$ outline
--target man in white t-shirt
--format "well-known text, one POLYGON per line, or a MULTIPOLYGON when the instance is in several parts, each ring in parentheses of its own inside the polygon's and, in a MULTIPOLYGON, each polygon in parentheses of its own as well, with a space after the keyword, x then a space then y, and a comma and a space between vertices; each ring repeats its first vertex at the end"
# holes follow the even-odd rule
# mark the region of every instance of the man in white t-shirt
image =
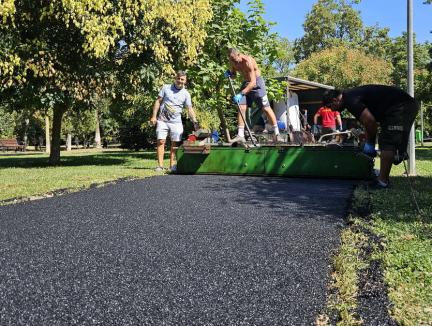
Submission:
POLYGON ((152 117, 150 121, 153 125, 157 125, 156 131, 157 137, 157 154, 158 166, 155 171, 162 171, 166 138, 169 132, 171 137, 170 160, 170 169, 175 172, 175 148, 178 142, 180 142, 183 131, 183 126, 181 116, 183 109, 187 106, 190 119, 192 120, 195 130, 199 128, 195 113, 192 106, 191 97, 185 86, 187 79, 185 71, 177 71, 174 83, 164 85, 160 91, 157 99, 154 104, 152 117))

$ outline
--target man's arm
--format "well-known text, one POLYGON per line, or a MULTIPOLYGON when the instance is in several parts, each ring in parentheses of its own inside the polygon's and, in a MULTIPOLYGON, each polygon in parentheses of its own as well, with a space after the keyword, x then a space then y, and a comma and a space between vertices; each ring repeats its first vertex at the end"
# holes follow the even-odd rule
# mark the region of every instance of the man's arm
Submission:
POLYGON ((153 111, 152 116, 150 120, 150 122, 154 125, 156 125, 157 121, 157 114, 159 110, 162 100, 162 98, 160 97, 158 97, 155 102, 153 107, 153 111))
POLYGON ((313 124, 316 125, 318 121, 318 117, 320 116, 319 111, 314 115, 313 122, 313 124))
POLYGON ((337 125, 341 128, 339 129, 342 130, 342 123, 341 116, 342 115, 338 114, 336 116, 336 121, 337 125))
POLYGON ((366 130, 366 134, 367 142, 371 143, 375 143, 377 132, 377 123, 374 116, 372 114, 366 107, 362 112, 359 118, 360 121, 364 126, 366 130))
POLYGON ((194 110, 193 107, 189 107, 188 110, 189 117, 193 123, 197 123, 196 115, 194 110))

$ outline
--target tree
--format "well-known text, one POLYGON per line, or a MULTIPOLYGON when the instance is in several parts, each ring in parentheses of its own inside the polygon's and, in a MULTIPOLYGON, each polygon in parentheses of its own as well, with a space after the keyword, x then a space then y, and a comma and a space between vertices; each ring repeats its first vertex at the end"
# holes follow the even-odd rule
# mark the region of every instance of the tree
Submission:
POLYGON ((24 108, 49 108, 53 109, 52 147, 50 155, 50 163, 55 164, 59 163, 61 125, 63 114, 75 106, 88 105, 95 93, 99 96, 112 94, 132 87, 139 88, 147 70, 151 70, 158 76, 175 71, 174 62, 188 64, 193 63, 206 36, 204 26, 212 16, 208 0, 169 0, 165 1, 149 0, 123 0, 115 1, 103 0, 87 1, 71 0, 45 1, 3 0, 0 12, 0 64, 1 74, 0 95, 11 109, 24 108), (118 44, 125 44, 120 50, 118 44), (115 88, 119 84, 124 88, 115 88))
MULTIPOLYGON (((221 125, 224 134, 228 139, 229 135, 228 129, 235 129, 237 119, 236 108, 231 102, 231 93, 227 81, 223 76, 223 72, 228 69, 227 49, 232 46, 240 51, 254 56, 260 66, 264 75, 274 71, 272 65, 277 55, 276 34, 270 32, 271 23, 264 20, 263 15, 265 11, 261 0, 253 0, 248 2, 248 10, 247 15, 234 6, 240 1, 236 0, 215 0, 211 1, 213 17, 207 28, 207 36, 202 51, 198 58, 197 63, 188 71, 194 102, 198 112, 198 117, 205 127, 216 129, 221 125)), ((237 90, 239 86, 237 81, 233 81, 237 90)), ((269 91, 273 91, 270 86, 269 91)))
POLYGON ((297 62, 310 57, 312 53, 318 52, 322 50, 343 45, 354 48, 358 48, 365 52, 380 56, 384 56, 383 49, 385 45, 389 43, 388 30, 387 28, 382 29, 377 26, 373 26, 365 27, 360 16, 360 12, 354 9, 352 5, 360 3, 361 0, 319 0, 313 6, 311 11, 307 15, 303 25, 305 33, 304 36, 295 41, 295 57, 297 62))
POLYGON ((317 53, 312 54, 309 59, 303 61, 297 65, 293 73, 297 77, 335 86, 335 87, 342 88, 352 87, 370 83, 387 84, 391 83, 391 76, 392 68, 391 64, 384 60, 367 54, 365 52, 355 49, 350 49, 343 46, 327 49, 317 53))
MULTIPOLYGON (((407 33, 402 34, 404 35, 394 38, 392 42, 389 46, 387 50, 388 54, 388 59, 392 64, 394 68, 392 74, 392 79, 394 84, 404 89, 408 88, 407 87, 407 47, 406 49, 407 41, 407 33)), ((431 44, 427 43, 421 44, 417 43, 414 36, 414 61, 415 75, 421 70, 426 69, 430 63, 431 59, 428 52, 432 49, 431 44)))
POLYGON ((277 52, 272 67, 274 68, 273 77, 282 77, 288 75, 295 61, 294 56, 293 44, 286 38, 280 37, 276 39, 276 48, 277 52))
POLYGON ((15 121, 16 119, 16 113, 14 112, 7 112, 4 108, 0 107, 0 139, 7 138, 15 138, 14 133, 16 125, 15 121))

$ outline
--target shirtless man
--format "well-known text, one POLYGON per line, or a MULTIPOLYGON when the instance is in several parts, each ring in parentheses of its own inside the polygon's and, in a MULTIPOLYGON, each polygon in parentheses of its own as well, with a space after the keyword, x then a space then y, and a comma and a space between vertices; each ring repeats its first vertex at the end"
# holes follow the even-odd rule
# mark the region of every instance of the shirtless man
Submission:
MULTIPOLYGON (((239 104, 240 109, 244 117, 247 107, 251 106, 254 101, 260 109, 266 113, 267 117, 274 129, 273 141, 275 142, 279 141, 279 131, 276 118, 266 94, 266 90, 264 80, 261 75, 261 73, 255 60, 253 57, 239 53, 236 49, 230 48, 228 51, 228 56, 230 64, 230 69, 223 74, 227 78, 231 78, 238 72, 241 74, 244 80, 241 87, 241 92, 233 97, 234 101, 239 104)), ((245 129, 244 122, 239 111, 238 116, 238 135, 230 141, 234 142, 245 142, 244 127, 245 129)))

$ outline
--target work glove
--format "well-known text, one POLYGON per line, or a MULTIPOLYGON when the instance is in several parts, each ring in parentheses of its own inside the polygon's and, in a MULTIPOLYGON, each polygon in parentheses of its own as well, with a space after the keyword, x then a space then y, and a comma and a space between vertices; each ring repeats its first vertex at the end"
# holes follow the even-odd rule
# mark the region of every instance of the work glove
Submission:
POLYGON ((312 130, 312 133, 316 135, 317 134, 319 134, 319 130, 317 125, 314 124, 312 127, 311 132, 312 130))
POLYGON ((376 157, 377 155, 377 153, 375 149, 375 145, 374 143, 366 142, 363 148, 363 153, 371 157, 376 157))
POLYGON ((286 123, 283 121, 278 120, 277 123, 278 129, 283 131, 287 129, 286 123))
POLYGON ((233 101, 237 104, 239 104, 242 99, 243 95, 242 93, 239 93, 234 96, 233 97, 233 101))
POLYGON ((228 70, 224 72, 224 77, 227 78, 232 78, 233 76, 232 72, 229 70, 228 70))
POLYGON ((198 122, 196 120, 194 123, 193 121, 193 126, 195 131, 199 130, 200 128, 200 126, 198 122))
POLYGON ((218 142, 220 138, 219 134, 217 130, 214 130, 211 135, 211 137, 214 143, 217 143, 218 142))

